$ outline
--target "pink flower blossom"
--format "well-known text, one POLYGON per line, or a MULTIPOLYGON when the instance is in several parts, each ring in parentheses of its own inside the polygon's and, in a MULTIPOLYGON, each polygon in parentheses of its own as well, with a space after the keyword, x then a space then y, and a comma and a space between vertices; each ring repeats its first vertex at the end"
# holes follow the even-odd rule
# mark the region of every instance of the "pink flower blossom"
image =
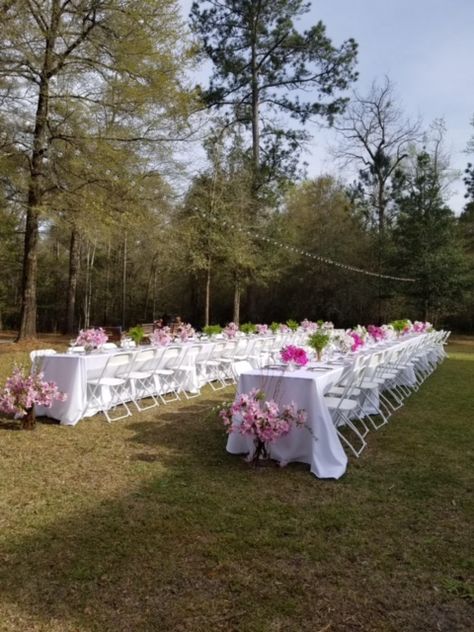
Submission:
POLYGON ((351 351, 354 352, 358 350, 359 348, 363 347, 365 343, 363 339, 357 332, 353 331, 349 331, 348 334, 352 337, 353 341, 353 343, 351 347, 351 351))
POLYGON ((233 322, 229 322, 223 330, 223 334, 228 338, 231 339, 235 338, 235 337, 239 330, 239 327, 233 322))
POLYGON ((293 345, 287 345, 281 349, 280 354, 282 361, 287 363, 292 362, 300 366, 305 366, 308 362, 308 357, 304 349, 293 345))
POLYGON ((267 324, 257 324, 255 325, 257 334, 261 335, 265 335, 267 334, 269 329, 267 324))
POLYGON ((150 336, 151 341, 153 345, 160 346, 165 346, 171 343, 172 339, 169 327, 165 326, 165 327, 159 329, 155 329, 150 336))
POLYGON ((101 346, 107 342, 108 336, 102 328, 92 328, 90 329, 86 329, 80 330, 79 334, 74 343, 76 345, 87 347, 91 347, 96 348, 101 346))
POLYGON ((219 415, 228 433, 237 432, 243 435, 249 435, 265 443, 271 443, 280 437, 288 434, 293 425, 300 426, 306 423, 307 416, 305 410, 298 410, 294 402, 280 408, 276 402, 272 400, 265 401, 265 394, 256 388, 248 393, 240 394, 232 404, 224 406, 220 411, 219 415))
POLYGON ((66 394, 60 392, 57 386, 54 382, 47 382, 43 380, 43 373, 33 373, 29 375, 25 375, 24 370, 19 367, 15 367, 11 376, 7 379, 4 387, 0 394, 0 411, 7 414, 13 414, 17 416, 22 417, 35 405, 46 407, 50 407, 54 400, 65 401, 67 398, 66 394))

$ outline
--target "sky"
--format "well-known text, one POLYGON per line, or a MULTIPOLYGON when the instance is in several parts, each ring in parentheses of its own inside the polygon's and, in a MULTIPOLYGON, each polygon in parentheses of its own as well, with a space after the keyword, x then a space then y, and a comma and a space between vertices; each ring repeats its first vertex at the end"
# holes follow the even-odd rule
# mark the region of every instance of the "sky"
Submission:
MULTIPOLYGON (((436 119, 444 119, 446 127, 445 148, 451 159, 451 167, 462 172, 469 160, 474 161, 474 155, 469 156, 464 153, 468 139, 474 135, 474 128, 471 124, 474 114, 474 0, 312 0, 310 10, 297 25, 299 30, 307 29, 322 19, 327 33, 336 47, 352 36, 359 44, 358 65, 359 79, 354 88, 362 95, 366 94, 374 81, 382 82, 386 74, 394 85, 398 101, 406 116, 413 120, 420 118, 426 129, 436 119)), ((313 139, 304 158, 309 163, 308 176, 312 177, 325 173, 344 176, 336 166, 330 152, 330 147, 336 143, 334 131, 314 126, 313 139)), ((464 202, 464 185, 460 176, 450 187, 449 203, 456 213, 461 212, 464 202)), ((192 0, 180 0, 184 16, 188 15, 192 0)), ((204 70, 198 80, 203 82, 204 70)))

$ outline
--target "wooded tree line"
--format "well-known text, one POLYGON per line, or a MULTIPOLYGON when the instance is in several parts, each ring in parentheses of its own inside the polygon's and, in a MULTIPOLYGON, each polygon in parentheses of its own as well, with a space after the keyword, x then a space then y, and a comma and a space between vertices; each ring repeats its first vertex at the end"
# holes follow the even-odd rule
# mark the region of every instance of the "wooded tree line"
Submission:
MULTIPOLYGON (((467 203, 458 219, 447 204, 451 172, 443 147, 444 124, 437 122, 427 130, 405 118, 389 80, 374 84, 367 95, 349 91, 356 80, 357 44, 352 39, 335 46, 321 22, 302 32, 294 24, 309 8, 302 0, 229 0, 194 2, 188 27, 175 0, 43 0, 0 1, 0 234, 0 327, 19 330, 19 339, 34 336, 37 330, 71 332, 92 325, 132 325, 175 313, 198 326, 211 322, 283 320, 302 317, 332 319, 339 325, 387 320, 400 316, 433 320, 473 330, 474 170, 469 163, 465 175, 467 203), (308 181, 300 160, 315 120, 335 125, 340 141, 333 160, 343 169, 350 166, 358 175, 350 185, 326 174, 308 181), (192 145, 202 138, 207 158, 206 166, 192 177, 192 145), (203 59, 212 64, 208 86, 193 83, 194 69, 203 59), (342 267, 351 266, 380 274, 374 277, 342 267), (309 254, 329 259, 341 265, 327 264, 309 254), (415 279, 408 283, 387 276, 415 279)), ((466 139, 468 151, 473 151, 474 140, 466 139)))

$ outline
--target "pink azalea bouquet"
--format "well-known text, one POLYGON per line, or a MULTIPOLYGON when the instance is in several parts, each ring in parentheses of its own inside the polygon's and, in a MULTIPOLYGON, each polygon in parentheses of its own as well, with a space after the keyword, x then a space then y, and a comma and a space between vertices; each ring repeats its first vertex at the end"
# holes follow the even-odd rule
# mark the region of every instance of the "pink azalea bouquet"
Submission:
POLYGON ((235 338, 235 337, 239 331, 239 327, 233 322, 229 322, 223 330, 223 334, 228 338, 231 339, 235 338))
POLYGON ((315 322, 311 321, 307 319, 304 319, 300 324, 303 330, 307 333, 314 333, 318 328, 318 324, 315 322))
POLYGON ((79 334, 74 343, 77 346, 83 346, 87 348, 97 348, 101 346, 107 342, 108 336, 102 328, 92 328, 80 330, 79 334))
POLYGON ((255 325, 257 334, 261 335, 265 335, 268 333, 269 329, 268 325, 266 324, 257 324, 255 325))
POLYGON ((299 366, 305 366, 308 362, 308 357, 305 350, 303 348, 292 345, 287 345, 280 350, 280 356, 283 362, 288 363, 293 363, 299 366))
POLYGON ((425 322, 419 321, 415 321, 412 326, 412 331, 416 333, 424 333, 433 329, 433 325, 427 321, 425 322))
POLYGON ((152 343, 157 346, 165 346, 171 343, 172 337, 170 331, 170 327, 166 326, 159 329, 155 329, 149 337, 152 343))
POLYGON ((367 330, 371 338, 376 342, 378 342, 384 340, 386 336, 385 330, 381 327, 374 325, 368 325, 367 330))
POLYGON ((177 331, 177 334, 182 342, 186 342, 189 338, 193 338, 195 334, 195 331, 193 327, 189 324, 184 324, 179 327, 177 331))
POLYGON ((354 331, 349 331, 348 334, 352 337, 353 341, 351 348, 351 352, 356 352, 359 348, 363 347, 365 343, 363 338, 362 337, 358 332, 354 331))
POLYGON ((68 397, 59 390, 55 382, 48 382, 43 379, 43 373, 33 373, 26 376, 23 368, 15 367, 12 374, 7 380, 3 389, 0 393, 0 411, 6 414, 12 414, 19 418, 23 417, 36 405, 47 407, 51 407, 54 400, 65 401, 68 397))
POLYGON ((260 389, 254 389, 248 393, 240 394, 233 404, 224 406, 220 411, 219 415, 228 433, 234 432, 253 437, 255 442, 255 452, 251 457, 256 463, 261 455, 266 455, 265 444, 274 442, 279 438, 288 434, 293 426, 301 426, 305 424, 307 417, 306 411, 297 408, 295 402, 279 407, 277 403, 271 400, 265 401, 265 394, 260 389))

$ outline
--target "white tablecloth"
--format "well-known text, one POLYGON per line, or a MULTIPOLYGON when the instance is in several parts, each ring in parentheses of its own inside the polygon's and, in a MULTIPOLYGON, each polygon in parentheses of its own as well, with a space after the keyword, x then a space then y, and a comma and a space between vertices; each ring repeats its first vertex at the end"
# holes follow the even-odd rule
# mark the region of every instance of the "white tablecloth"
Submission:
MULTIPOLYGON (((347 468, 347 457, 339 439, 324 399, 324 392, 328 387, 339 379, 343 371, 341 366, 324 372, 320 371, 297 370, 291 373, 266 369, 252 371, 239 376, 238 393, 248 392, 254 388, 262 389, 267 399, 274 399, 280 406, 294 401, 298 407, 307 410, 307 427, 293 428, 289 434, 270 445, 270 456, 283 463, 290 462, 301 462, 309 464, 312 473, 319 478, 340 478, 347 468)), ((252 438, 233 432, 228 436, 227 451, 236 454, 253 452, 254 447, 252 438)))
MULTIPOLYGON (((36 415, 44 415, 58 420, 64 425, 75 425, 82 417, 87 401, 87 374, 91 375, 93 370, 98 376, 102 370, 109 356, 109 353, 92 353, 88 355, 62 354, 41 357, 41 368, 47 381, 54 381, 62 392, 67 394, 66 402, 54 401, 50 408, 35 406, 36 415)), ((93 411, 87 413, 92 415, 93 411)))

